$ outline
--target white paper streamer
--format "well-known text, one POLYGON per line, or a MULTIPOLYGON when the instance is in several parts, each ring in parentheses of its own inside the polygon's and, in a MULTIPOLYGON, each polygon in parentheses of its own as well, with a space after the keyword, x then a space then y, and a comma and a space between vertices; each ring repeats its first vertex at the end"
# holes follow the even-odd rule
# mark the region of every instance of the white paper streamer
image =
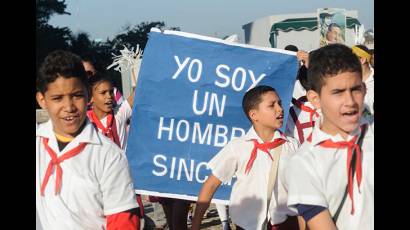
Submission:
POLYGON ((132 86, 133 87, 137 86, 136 85, 138 74, 141 62, 142 54, 143 51, 139 48, 139 43, 136 48, 135 53, 133 48, 132 47, 130 51, 124 44, 124 49, 120 51, 121 55, 116 55, 112 53, 113 57, 113 63, 107 67, 107 70, 115 66, 114 70, 121 72, 127 71, 131 71, 131 77, 130 75, 132 86))

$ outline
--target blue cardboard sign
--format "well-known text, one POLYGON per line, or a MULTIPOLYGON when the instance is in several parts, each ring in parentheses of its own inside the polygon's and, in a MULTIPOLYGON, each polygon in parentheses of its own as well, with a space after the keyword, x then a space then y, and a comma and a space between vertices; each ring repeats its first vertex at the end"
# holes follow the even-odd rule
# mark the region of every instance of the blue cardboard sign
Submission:
MULTIPOLYGON (((282 101, 283 108, 289 108, 298 66, 295 53, 277 49, 256 47, 228 42, 218 39, 180 32, 172 31, 162 32, 153 28, 150 33, 138 77, 131 124, 126 153, 137 193, 149 195, 195 200, 203 183, 210 173, 206 163, 231 139, 244 135, 251 126, 241 107, 243 95, 250 89, 258 85, 270 85, 276 89, 282 101)), ((221 185, 214 196, 214 202, 227 204, 234 179, 229 183, 221 185)), ((287 120, 288 111, 285 109, 284 121, 287 120)))

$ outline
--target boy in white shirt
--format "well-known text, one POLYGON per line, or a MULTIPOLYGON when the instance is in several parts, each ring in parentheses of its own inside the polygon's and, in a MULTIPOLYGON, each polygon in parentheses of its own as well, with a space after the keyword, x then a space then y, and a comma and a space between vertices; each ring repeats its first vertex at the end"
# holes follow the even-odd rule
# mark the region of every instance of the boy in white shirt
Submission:
POLYGON ((283 177, 282 173, 288 160, 298 147, 297 141, 282 134, 279 130, 283 123, 283 110, 279 96, 271 86, 257 86, 247 92, 244 96, 242 103, 243 110, 253 125, 246 135, 231 141, 207 164, 213 172, 204 183, 199 194, 194 218, 192 222, 192 230, 199 229, 202 218, 216 190, 222 182, 228 182, 236 174, 237 180, 234 184, 232 189, 229 208, 232 221, 236 224, 237 229, 247 229, 256 230, 265 229, 269 225, 268 229, 298 229, 296 213, 286 207, 287 192, 283 185, 283 177))
POLYGON ((312 132, 291 160, 285 175, 285 183, 288 190, 288 206, 298 208, 300 222, 306 221, 310 230, 353 230, 374 229, 374 169, 374 146, 373 126, 368 124, 362 116, 364 105, 363 101, 365 92, 360 63, 349 47, 338 44, 326 46, 314 51, 310 55, 310 65, 308 71, 308 76, 310 89, 307 93, 308 100, 313 104, 316 109, 321 109, 321 118, 316 122, 312 132))
POLYGON ((125 149, 127 140, 127 121, 131 118, 133 101, 134 101, 134 96, 135 88, 127 100, 116 107, 116 105, 113 86, 109 79, 98 73, 91 77, 90 77, 88 81, 91 97, 90 101, 91 109, 87 111, 87 115, 90 120, 98 130, 108 137, 122 149, 125 149))
POLYGON ((103 135, 96 131, 86 118, 86 107, 88 95, 87 86, 87 77, 80 58, 72 53, 65 51, 54 51, 47 56, 41 67, 37 83, 38 91, 36 97, 40 106, 48 112, 50 120, 37 126, 36 133, 36 208, 42 228, 46 230, 51 229, 139 229, 139 213, 138 206, 135 201, 135 195, 127 160, 123 151, 103 135))
POLYGON ((299 69, 298 76, 299 81, 305 91, 305 94, 297 99, 292 97, 292 105, 289 110, 289 114, 286 126, 285 135, 296 138, 301 145, 305 140, 306 138, 311 132, 316 120, 320 117, 319 113, 307 99, 306 96, 306 92, 309 88, 307 80, 307 68, 305 67, 299 69))
MULTIPOLYGON (((126 148, 128 136, 127 126, 132 114, 132 104, 133 106, 135 88, 131 93, 127 100, 123 101, 118 107, 115 101, 114 90, 113 86, 110 80, 98 72, 88 79, 89 89, 91 96, 90 103, 91 107, 87 112, 88 118, 97 130, 109 138, 122 149, 125 150, 126 148)), ((145 214, 141 196, 137 193, 137 201, 140 208, 140 216, 145 218, 145 214)))

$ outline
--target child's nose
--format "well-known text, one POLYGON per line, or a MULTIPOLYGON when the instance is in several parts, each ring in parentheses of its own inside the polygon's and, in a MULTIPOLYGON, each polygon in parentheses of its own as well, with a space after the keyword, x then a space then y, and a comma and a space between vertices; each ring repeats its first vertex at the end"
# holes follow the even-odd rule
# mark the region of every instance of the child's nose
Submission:
POLYGON ((76 108, 72 99, 68 99, 66 100, 65 101, 64 107, 66 111, 67 112, 73 112, 77 109, 76 108))
POLYGON ((346 105, 354 105, 356 103, 355 100, 354 96, 353 96, 352 92, 348 92, 345 97, 345 101, 346 105))
POLYGON ((277 110, 277 111, 282 113, 283 111, 283 109, 281 105, 278 105, 277 110))
POLYGON ((108 93, 108 97, 109 99, 113 99, 114 98, 114 94, 112 93, 108 93))

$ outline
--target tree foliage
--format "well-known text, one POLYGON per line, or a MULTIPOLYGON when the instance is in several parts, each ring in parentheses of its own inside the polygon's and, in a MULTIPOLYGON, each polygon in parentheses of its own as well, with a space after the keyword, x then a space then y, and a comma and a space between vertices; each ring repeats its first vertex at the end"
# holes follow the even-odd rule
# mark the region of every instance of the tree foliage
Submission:
POLYGON ((36 12, 37 26, 39 26, 46 25, 50 18, 53 14, 66 14, 70 15, 70 13, 65 11, 66 7, 65 0, 60 1, 56 0, 36 0, 36 12))
MULTIPOLYGON (((144 50, 148 39, 148 34, 151 28, 155 27, 162 30, 166 29, 166 24, 162 21, 157 21, 153 22, 143 22, 133 27, 127 26, 124 28, 125 32, 116 36, 111 42, 113 50, 122 50, 124 45, 128 47, 135 47, 138 43, 143 51, 144 50)), ((181 30, 177 27, 171 27, 170 30, 181 30)))
POLYGON ((50 17, 55 14, 66 14, 70 15, 71 14, 65 11, 66 7, 65 1, 51 0, 36 0, 36 39, 37 46, 36 49, 36 64, 37 68, 42 61, 48 53, 54 50, 59 49, 65 49, 65 50, 69 48, 69 40, 71 36, 71 32, 69 28, 65 27, 59 28, 48 24, 50 17))
POLYGON ((151 28, 154 27, 161 29, 179 30, 178 26, 166 28, 165 23, 161 21, 147 22, 143 22, 134 26, 127 26, 123 27, 123 33, 116 35, 112 40, 108 39, 104 42, 97 42, 92 40, 87 32, 81 32, 77 34, 73 34, 69 28, 65 27, 55 27, 48 24, 49 19, 54 15, 61 15, 65 14, 70 15, 66 10, 66 5, 65 0, 36 0, 36 5, 37 49, 37 69, 47 54, 57 49, 68 50, 82 57, 86 56, 96 60, 95 64, 97 69, 111 79, 115 85, 121 89, 121 82, 120 73, 113 70, 105 70, 112 62, 112 54, 118 54, 125 46, 130 49, 139 45, 141 49, 144 49, 148 40, 148 34, 151 28))

